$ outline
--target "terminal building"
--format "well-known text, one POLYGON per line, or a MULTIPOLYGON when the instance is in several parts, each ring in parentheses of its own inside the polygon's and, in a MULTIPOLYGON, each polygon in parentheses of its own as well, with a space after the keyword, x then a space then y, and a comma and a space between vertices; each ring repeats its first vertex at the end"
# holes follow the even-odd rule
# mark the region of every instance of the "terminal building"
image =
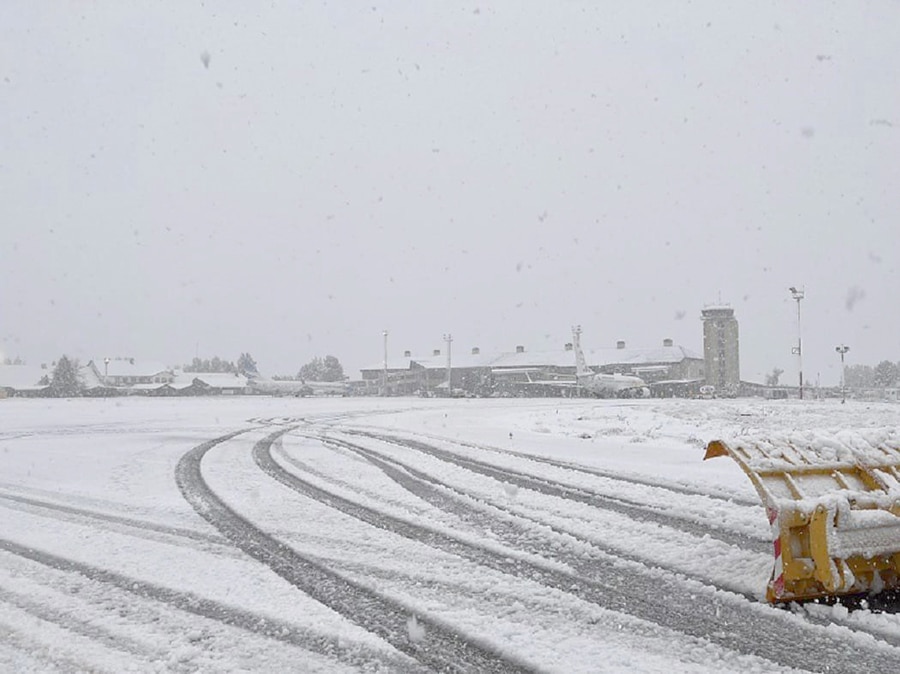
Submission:
MULTIPOLYGON (((553 387, 553 382, 563 382, 574 379, 576 367, 573 345, 568 343, 555 350, 529 351, 522 344, 507 352, 484 353, 477 347, 458 354, 454 351, 449 361, 446 354, 437 349, 427 355, 417 356, 406 350, 402 358, 383 361, 362 369, 363 392, 371 394, 402 395, 442 395, 455 393, 469 395, 570 395, 574 390, 565 386, 553 387)), ((687 348, 675 345, 671 339, 665 339, 656 347, 626 347, 625 341, 618 341, 614 347, 584 350, 588 366, 594 371, 609 374, 628 374, 641 377, 653 391, 657 382, 676 381, 703 382, 705 366, 703 357, 687 348)))
MULTIPOLYGON (((401 358, 393 358, 362 369, 359 393, 389 395, 465 395, 566 396, 575 394, 570 382, 575 379, 575 356, 572 343, 568 343, 555 350, 530 351, 520 345, 509 351, 488 353, 476 348, 458 353, 454 350, 451 358, 439 349, 419 356, 407 350, 401 358)), ((587 366, 596 373, 633 375, 643 380, 653 397, 733 397, 741 392, 738 321, 731 306, 708 305, 701 312, 703 331, 703 355, 664 339, 657 347, 628 347, 623 340, 608 348, 584 349, 587 366)))

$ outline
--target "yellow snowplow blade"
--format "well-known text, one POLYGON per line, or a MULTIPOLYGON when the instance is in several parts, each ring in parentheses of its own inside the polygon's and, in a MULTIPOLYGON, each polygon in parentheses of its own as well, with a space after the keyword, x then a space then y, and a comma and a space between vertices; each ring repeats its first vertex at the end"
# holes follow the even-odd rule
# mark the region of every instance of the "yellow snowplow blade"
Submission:
POLYGON ((775 564, 766 595, 769 602, 786 602, 867 592, 873 594, 890 589, 900 589, 900 435, 883 431, 841 432, 836 434, 784 433, 760 439, 714 440, 707 445, 704 459, 730 455, 750 478, 766 508, 773 533, 775 564))

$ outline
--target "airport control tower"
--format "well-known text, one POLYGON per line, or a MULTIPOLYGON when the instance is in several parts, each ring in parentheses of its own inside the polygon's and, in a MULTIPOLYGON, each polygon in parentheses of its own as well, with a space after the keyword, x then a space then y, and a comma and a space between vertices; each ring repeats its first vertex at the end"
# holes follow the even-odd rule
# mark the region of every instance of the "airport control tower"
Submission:
POLYGON ((739 356, 739 338, 738 323, 730 306, 718 306, 710 306, 702 310, 704 345, 705 375, 707 384, 714 386, 719 395, 737 395, 740 383, 739 356))

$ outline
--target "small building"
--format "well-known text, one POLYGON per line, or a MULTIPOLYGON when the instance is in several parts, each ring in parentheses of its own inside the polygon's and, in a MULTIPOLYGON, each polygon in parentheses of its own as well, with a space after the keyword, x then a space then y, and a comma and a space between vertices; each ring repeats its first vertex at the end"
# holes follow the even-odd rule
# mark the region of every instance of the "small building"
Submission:
POLYGON ((639 377, 649 384, 661 381, 692 381, 705 377, 705 364, 703 356, 682 346, 674 345, 673 340, 667 338, 662 341, 662 345, 657 347, 628 348, 623 340, 618 341, 615 349, 604 349, 592 353, 592 357, 588 357, 588 363, 595 362, 600 372, 608 374, 629 374, 639 377))
POLYGON ((80 366, 78 375, 83 388, 82 395, 90 397, 106 397, 124 394, 122 390, 104 383, 96 371, 91 362, 86 365, 80 366))
POLYGON ((41 397, 48 394, 51 374, 49 370, 37 366, 21 365, 0 365, 0 389, 5 397, 41 397))
POLYGON ((414 367, 408 351, 403 358, 391 359, 361 369, 362 390, 369 395, 412 395, 421 384, 421 376, 414 367))
MULTIPOLYGON (((530 371, 539 371, 544 375, 548 377, 555 375, 567 375, 574 376, 576 368, 575 361, 575 354, 572 344, 568 343, 561 349, 537 351, 529 351, 522 345, 517 345, 513 352, 500 353, 491 361, 491 367, 494 374, 502 378, 514 379, 523 372, 530 371)), ((588 363, 592 362, 593 352, 585 352, 588 363)))
POLYGON ((89 361, 88 365, 93 371, 98 380, 108 387, 126 387, 136 391, 145 390, 154 390, 160 387, 155 385, 170 384, 175 378, 174 370, 156 362, 148 361, 140 361, 133 358, 115 358, 89 361))
POLYGON ((247 395, 253 392, 248 384, 248 379, 245 375, 234 373, 193 373, 177 371, 173 380, 169 385, 180 395, 247 395))

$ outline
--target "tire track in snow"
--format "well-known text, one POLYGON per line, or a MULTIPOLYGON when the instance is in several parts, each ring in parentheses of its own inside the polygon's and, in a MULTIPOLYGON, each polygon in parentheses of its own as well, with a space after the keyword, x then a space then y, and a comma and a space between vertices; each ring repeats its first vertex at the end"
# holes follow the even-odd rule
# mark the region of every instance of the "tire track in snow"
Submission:
POLYGON ((114 650, 120 651, 128 655, 152 661, 163 659, 163 652, 151 650, 138 642, 83 620, 66 612, 33 601, 16 592, 0 587, 0 601, 16 607, 37 618, 46 622, 58 625, 68 631, 88 638, 114 650))
MULTIPOLYGON (((61 654, 57 648, 51 649, 24 630, 14 629, 0 622, 0 646, 15 650, 22 654, 24 659, 30 660, 28 669, 21 669, 26 661, 18 658, 14 663, 17 669, 9 671, 38 671, 45 674, 52 672, 77 673, 88 672, 95 674, 101 670, 93 667, 89 664, 61 654), (40 663, 40 669, 33 668, 36 663, 40 663)), ((0 651, 0 664, 4 664, 2 657, 4 652, 0 651)))
MULTIPOLYGON (((202 476, 200 465, 204 455, 227 437, 205 443, 185 453, 176 468, 176 481, 185 498, 200 515, 216 527, 231 542, 306 594, 383 639, 400 651, 414 658, 427 667, 442 671, 456 670, 486 672, 528 671, 528 667, 503 656, 487 646, 427 619, 418 619, 427 629, 426 642, 420 646, 409 639, 408 623, 413 611, 371 589, 347 579, 323 565, 301 554, 269 535, 229 508, 209 487, 202 476)), ((273 441, 296 426, 279 430, 257 443, 253 455, 267 453, 273 441)))
POLYGON ((344 422, 359 417, 367 418, 375 416, 392 415, 399 413, 415 411, 419 409, 427 409, 427 407, 420 407, 412 406, 407 408, 393 409, 386 409, 380 408, 349 410, 342 412, 328 412, 298 416, 281 416, 267 417, 257 416, 248 418, 246 422, 260 424, 266 426, 290 426, 320 424, 328 426, 344 422))
MULTIPOLYGON (((364 647, 349 647, 339 638, 326 636, 271 617, 234 607, 190 593, 174 590, 119 573, 110 571, 21 545, 12 541, 0 539, 0 550, 41 565, 59 571, 76 574, 88 580, 112 586, 142 599, 150 599, 169 607, 308 651, 336 659, 353 666, 363 667, 378 663, 401 670, 408 669, 397 659, 392 659, 381 653, 367 651, 364 647)), ((60 623, 64 628, 69 625, 60 623)))
POLYGON ((231 547, 223 537, 216 533, 209 533, 181 527, 156 523, 68 505, 0 491, 0 500, 7 501, 13 504, 20 504, 28 507, 20 508, 21 511, 33 513, 37 509, 70 516, 59 518, 67 520, 102 522, 108 524, 119 525, 124 528, 156 533, 175 538, 187 539, 191 541, 231 547))
MULTIPOLYGON (((254 449, 254 458, 267 474, 298 492, 384 530, 404 536, 499 571, 569 593, 603 608, 624 613, 685 635, 711 641, 726 649, 763 658, 788 667, 821 672, 853 672, 900 667, 900 651, 872 633, 846 628, 845 634, 836 634, 825 626, 814 625, 779 609, 746 600, 737 595, 698 586, 696 591, 670 574, 654 573, 642 566, 624 559, 593 559, 581 566, 578 573, 564 572, 549 562, 545 565, 523 558, 515 558, 422 525, 412 523, 357 503, 307 482, 278 465, 271 456, 271 442, 262 441, 254 449), (871 649, 860 651, 859 638, 869 640, 871 649)), ((490 530, 514 550, 522 541, 522 529, 496 517, 490 530)), ((535 552, 546 556, 546 549, 535 552)))
POLYGON ((519 487, 566 500, 579 502, 599 509, 615 512, 639 521, 649 521, 700 537, 709 536, 737 548, 770 554, 772 544, 770 540, 756 538, 724 528, 698 523, 680 516, 668 514, 656 507, 619 497, 611 497, 582 488, 558 483, 511 469, 498 467, 489 463, 466 457, 418 441, 378 434, 356 433, 362 436, 415 450, 470 471, 519 487))
MULTIPOLYGON (((398 460, 384 456, 372 450, 331 438, 324 440, 319 436, 307 436, 355 453, 377 466, 390 478, 409 492, 436 507, 476 526, 482 526, 495 534, 512 526, 512 531, 507 534, 508 544, 521 550, 524 541, 516 526, 471 506, 470 501, 483 503, 484 507, 501 511, 517 519, 527 521, 578 541, 611 556, 665 571, 744 598, 752 602, 758 602, 758 597, 722 586, 706 577, 701 577, 648 559, 625 553, 614 547, 581 536, 495 503, 486 503, 476 495, 468 494, 448 485, 398 460)), ((894 623, 878 626, 863 625, 840 615, 827 616, 804 607, 799 611, 809 623, 821 626, 839 624, 853 631, 865 634, 896 647, 900 647, 900 635, 894 633, 896 628, 894 623)), ((522 550, 542 557, 546 556, 572 567, 578 572, 591 578, 593 562, 584 560, 579 551, 570 551, 569 557, 561 557, 554 547, 549 551, 538 548, 522 550)), ((872 597, 870 602, 873 607, 880 607, 876 612, 896 613, 896 599, 890 598, 883 603, 872 597)), ((286 461, 303 470, 303 463, 285 454, 286 461)))
MULTIPOLYGON (((592 562, 585 562, 582 557, 583 551, 574 549, 568 541, 573 540, 611 557, 632 562, 646 569, 657 569, 698 582, 711 588, 740 595, 754 602, 755 597, 727 587, 721 587, 709 578, 669 566, 656 560, 629 553, 616 546, 592 539, 537 518, 524 514, 502 504, 486 502, 479 496, 449 485, 401 461, 382 455, 376 451, 333 438, 321 440, 324 445, 345 449, 365 459, 380 469, 392 480, 410 493, 439 509, 502 538, 511 546, 523 552, 552 560, 572 568, 590 578, 592 562), (554 543, 571 548, 565 553, 555 552, 556 547, 547 552, 548 539, 546 535, 537 534, 526 523, 552 532, 563 539, 554 543), (507 514, 507 518, 492 514, 492 510, 507 514), (481 507, 472 507, 471 502, 479 503, 481 507)), ((286 454, 284 459, 302 471, 304 465, 286 454)))
MULTIPOLYGON (((681 484, 632 475, 627 475, 566 461, 488 445, 484 445, 457 439, 452 439, 430 434, 408 432, 408 434, 423 437, 431 441, 446 442, 471 449, 503 455, 553 466, 559 468, 620 482, 669 491, 678 494, 690 496, 698 496, 742 506, 753 507, 760 507, 759 501, 728 494, 713 493, 681 484)), ((405 441, 407 437, 384 434, 382 427, 368 427, 375 430, 362 430, 365 426, 355 426, 344 429, 334 429, 350 434, 358 434, 381 439, 388 442, 405 441)))

